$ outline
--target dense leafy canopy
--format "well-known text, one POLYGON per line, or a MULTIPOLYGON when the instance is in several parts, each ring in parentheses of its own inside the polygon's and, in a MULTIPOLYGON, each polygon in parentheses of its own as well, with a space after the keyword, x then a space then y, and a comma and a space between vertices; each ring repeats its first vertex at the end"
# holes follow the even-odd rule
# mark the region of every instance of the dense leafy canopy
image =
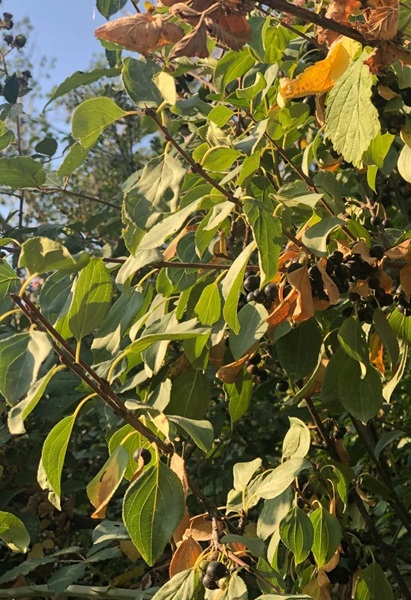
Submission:
POLYGON ((103 45, 106 61, 61 83, 47 100, 42 133, 25 104, 32 73, 20 67, 26 36, 15 33, 11 14, 3 14, 4 42, 0 51, 5 66, 0 119, 0 185, 3 196, 15 210, 1 217, 0 302, 0 560, 0 597, 97 597, 166 600, 253 600, 410 599, 411 494, 408 348, 411 342, 411 170, 411 78, 408 9, 393 0, 381 0, 375 8, 348 0, 327 2, 325 18, 316 2, 303 7, 280 0, 265 3, 198 0, 185 4, 169 0, 125 16, 126 0, 97 0, 96 7, 109 21, 95 32, 103 45), (47 121, 57 102, 70 116, 71 132, 64 140, 52 134, 47 121))

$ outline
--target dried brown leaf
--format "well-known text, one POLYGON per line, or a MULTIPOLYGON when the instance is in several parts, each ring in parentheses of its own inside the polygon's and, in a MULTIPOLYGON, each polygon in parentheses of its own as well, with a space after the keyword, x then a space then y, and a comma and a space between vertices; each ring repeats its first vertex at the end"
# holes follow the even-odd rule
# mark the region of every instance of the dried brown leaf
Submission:
POLYGON ((202 552, 202 548, 198 542, 191 537, 189 537, 182 541, 173 555, 170 565, 169 572, 170 578, 183 571, 188 569, 193 568, 202 552))
POLYGON ((227 365, 222 366, 217 372, 216 375, 219 379, 225 383, 233 383, 243 368, 246 361, 255 353, 259 346, 258 342, 252 345, 246 354, 236 361, 227 365))
POLYGON ((324 289, 328 296, 330 305, 334 305, 338 303, 339 299, 339 291, 337 286, 331 278, 326 272, 326 267, 327 261, 325 258, 321 258, 317 264, 318 270, 320 271, 323 283, 324 289))
POLYGON ((392 248, 384 253, 386 257, 387 257, 393 260, 401 260, 411 262, 411 237, 403 242, 392 248))
MULTIPOLYGON (((217 42, 221 47, 238 51, 243 47, 244 43, 240 41, 229 32, 224 30, 221 26, 210 18, 205 18, 205 23, 209 36, 217 42)), ((227 18, 223 15, 219 18, 221 19, 227 18)))
POLYGON ((295 323, 300 323, 310 318, 314 315, 314 309, 312 291, 307 267, 304 266, 287 275, 287 279, 289 283, 297 292, 296 305, 293 313, 292 318, 295 323))
POLYGON ((408 264, 401 268, 400 273, 400 280, 401 286, 406 295, 408 300, 410 299, 411 295, 411 264, 408 264))
POLYGON ((398 31, 399 9, 399 0, 373 0, 372 5, 369 5, 364 12, 365 24, 362 24, 360 28, 363 34, 367 39, 374 40, 391 40, 396 36, 398 31))
POLYGON ((207 31, 205 23, 200 23, 192 32, 182 38, 173 48, 169 56, 169 61, 182 56, 190 57, 207 58, 209 54, 207 47, 207 31))
POLYGON ((183 458, 178 455, 177 453, 173 453, 171 460, 170 465, 171 470, 175 472, 181 481, 185 496, 187 496, 189 489, 188 478, 185 466, 185 462, 183 458))
POLYGON ((190 521, 190 525, 186 532, 186 536, 194 539, 198 541, 207 541, 212 539, 212 522, 207 512, 203 514, 193 517, 190 521))
POLYGON ((369 67, 370 71, 374 74, 381 72, 387 67, 399 60, 405 64, 411 64, 411 55, 409 51, 395 43, 390 41, 381 41, 378 45, 364 62, 369 67))

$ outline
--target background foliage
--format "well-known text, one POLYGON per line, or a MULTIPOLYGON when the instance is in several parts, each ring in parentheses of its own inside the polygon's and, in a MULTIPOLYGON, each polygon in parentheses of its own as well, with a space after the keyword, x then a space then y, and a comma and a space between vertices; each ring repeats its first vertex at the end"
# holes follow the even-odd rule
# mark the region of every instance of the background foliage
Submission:
POLYGON ((0 520, 0 598, 95 597, 167 600, 410 599, 410 387, 408 350, 411 340, 410 199, 411 187, 411 69, 408 65, 408 11, 391 2, 374 8, 330 1, 323 16, 319 6, 302 7, 277 0, 274 6, 242 2, 176 4, 172 2, 117 19, 126 1, 97 0, 97 9, 110 21, 95 33, 103 41, 105 59, 84 72, 77 72, 55 89, 41 117, 31 115, 32 74, 24 50, 28 28, 14 25, 11 13, 3 13, 0 187, 8 211, 2 210, 0 281, 0 520), (48 121, 57 103, 71 121, 71 132, 56 132, 48 121))

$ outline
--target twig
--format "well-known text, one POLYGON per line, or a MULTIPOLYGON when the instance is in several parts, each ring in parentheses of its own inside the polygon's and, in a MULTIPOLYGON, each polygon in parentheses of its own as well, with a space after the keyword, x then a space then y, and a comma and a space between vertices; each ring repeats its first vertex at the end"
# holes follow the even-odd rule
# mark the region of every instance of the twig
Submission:
MULTIPOLYGON (((76 598, 80 598, 120 600, 149 600, 153 598, 153 593, 149 591, 141 591, 134 589, 113 588, 109 586, 98 587, 81 585, 70 585, 64 591, 64 596, 70 596, 76 598)), ((6 589, 0 589, 0 598, 9 599, 14 600, 20 598, 24 599, 29 598, 55 598, 55 592, 46 585, 31 585, 31 586, 6 589)))
POLYGON ((45 188, 39 187, 41 188, 37 188, 40 192, 45 194, 58 193, 80 198, 94 202, 114 209, 118 211, 121 211, 121 206, 115 204, 101 199, 97 197, 87 194, 80 192, 76 192, 62 188, 45 188))

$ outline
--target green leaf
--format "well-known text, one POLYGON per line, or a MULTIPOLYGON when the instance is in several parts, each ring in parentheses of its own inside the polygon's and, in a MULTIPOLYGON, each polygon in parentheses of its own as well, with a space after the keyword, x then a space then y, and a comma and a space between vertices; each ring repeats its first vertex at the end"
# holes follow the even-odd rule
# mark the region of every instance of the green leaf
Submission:
POLYGON ((207 410, 210 399, 210 383, 207 377, 200 371, 192 368, 187 370, 173 381, 172 385, 170 401, 165 410, 167 415, 175 415, 184 417, 188 419, 202 419, 207 410))
POLYGON ((36 380, 41 365, 51 352, 52 346, 46 333, 36 330, 32 330, 27 333, 21 333, 0 339, 0 391, 11 406, 16 405, 19 400, 27 393, 36 380))
POLYGON ((278 527, 281 521, 288 513, 290 509, 292 498, 292 490, 288 487, 284 492, 275 498, 267 500, 265 500, 257 522, 257 535, 264 540, 271 536, 278 527))
POLYGON ((123 476, 128 480, 131 480, 137 468, 137 464, 133 457, 135 451, 139 448, 150 448, 150 442, 130 425, 126 424, 112 435, 108 444, 109 453, 113 454, 120 444, 127 451, 128 459, 126 468, 123 476), (132 433, 134 435, 128 435, 132 433))
POLYGON ((77 141, 71 145, 60 166, 57 171, 57 175, 60 177, 65 177, 71 175, 78 167, 82 165, 89 152, 91 148, 83 148, 77 141))
POLYGON ((20 575, 23 576, 30 573, 40 566, 56 562, 56 558, 60 556, 74 553, 77 555, 80 549, 77 547, 69 547, 56 552, 46 557, 29 559, 25 561, 16 567, 9 570, 3 575, 0 578, 0 585, 15 578, 20 575))
POLYGON ((231 329, 237 334, 240 332, 240 323, 237 314, 238 301, 242 287, 245 272, 247 265, 252 253, 256 247, 255 242, 252 242, 242 251, 232 264, 222 284, 222 293, 225 301, 223 311, 223 315, 231 329))
POLYGON ((313 600, 312 596, 308 596, 304 594, 288 595, 290 594, 265 594, 259 597, 255 600, 313 600))
POLYGON ((241 357, 257 342, 261 339, 268 329, 268 324, 266 321, 268 314, 267 310, 260 304, 252 304, 248 303, 238 312, 238 318, 240 325, 239 333, 230 332, 229 343, 231 351, 235 360, 241 357))
POLYGON ((233 468, 234 482, 234 489, 240 491, 244 491, 252 477, 261 466, 262 462, 261 458, 257 458, 252 461, 236 463, 233 468))
POLYGON ((129 114, 121 109, 111 98, 105 97, 98 97, 86 100, 79 105, 75 110, 72 116, 72 135, 80 144, 85 149, 92 147, 100 135, 106 128, 125 116, 129 114))
POLYGON ((404 145, 400 153, 397 164, 398 171, 402 178, 409 183, 411 183, 411 147, 407 145, 404 145))
POLYGON ((314 530, 310 519, 304 511, 295 505, 289 512, 285 518, 281 521, 280 528, 280 536, 282 541, 289 550, 294 553, 295 564, 298 565, 306 559, 311 549, 314 539, 314 530))
POLYGON ((182 485, 177 475, 168 467, 161 462, 153 466, 146 468, 143 473, 128 489, 125 495, 123 505, 123 520, 133 542, 145 561, 152 566, 162 554, 166 545, 183 516, 185 503, 182 485))
POLYGON ((313 318, 304 322, 279 339, 275 344, 278 358, 282 366, 291 380, 295 382, 303 378, 312 372, 316 366, 318 356, 322 346, 322 336, 320 328, 316 320, 313 318))
POLYGON ((26 267, 31 274, 55 270, 75 271, 78 269, 76 261, 65 247, 57 241, 44 237, 32 237, 22 244, 19 260, 19 267, 26 267))
POLYGON ((36 152, 45 156, 52 157, 58 149, 58 143, 53 137, 47 136, 34 146, 36 152))
POLYGON ((327 239, 330 233, 335 229, 344 225, 344 221, 335 217, 325 217, 307 228, 304 232, 302 238, 303 243, 315 254, 319 256, 327 256, 327 239))
POLYGON ((159 90, 165 102, 167 102, 170 106, 174 106, 177 100, 176 81, 174 77, 168 73, 164 71, 159 71, 154 77, 154 82, 156 86, 159 90))
POLYGON ((83 562, 79 564, 73 564, 64 566, 54 572, 48 580, 47 583, 48 588, 52 590, 57 597, 67 591, 68 587, 83 578, 86 570, 86 566, 83 562))
POLYGON ((240 52, 230 51, 218 60, 214 74, 214 83, 219 91, 223 93, 227 84, 244 75, 254 64, 254 60, 246 48, 240 52))
POLYGON ((192 439, 199 448, 205 452, 209 451, 213 443, 214 439, 214 430, 212 424, 206 420, 200 420, 188 419, 181 416, 169 415, 168 419, 182 428, 192 439))
POLYGON ((376 331, 390 357, 392 366, 397 365, 400 355, 398 340, 385 315, 379 308, 374 312, 373 319, 373 323, 376 331))
POLYGON ((252 491, 253 493, 265 499, 271 499, 276 497, 283 493, 287 489, 298 474, 304 470, 311 470, 311 465, 307 460, 300 458, 292 458, 273 469, 252 491))
POLYGON ((255 557, 262 557, 264 554, 265 546, 263 540, 255 537, 249 537, 241 535, 229 534, 225 534, 221 539, 221 544, 239 543, 244 544, 251 552, 255 557))
POLYGON ((194 309, 194 311, 201 323, 205 325, 211 325, 219 320, 221 313, 221 298, 219 289, 217 284, 214 282, 204 288, 198 301, 194 309))
POLYGON ((326 136, 330 138, 336 151, 342 155, 347 162, 352 162, 355 167, 360 167, 363 154, 380 131, 378 112, 371 100, 372 88, 375 79, 368 66, 364 62, 371 52, 367 48, 349 67, 337 81, 329 93, 326 100, 325 127, 326 136))
POLYGON ((295 457, 298 458, 303 458, 308 454, 310 446, 310 431, 303 421, 295 417, 289 417, 290 427, 283 440, 282 453, 282 457, 283 459, 295 457))
POLYGON ((21 282, 19 277, 9 264, 4 260, 0 260, 0 316, 10 309, 14 302, 10 299, 9 294, 18 292, 21 286, 21 282))
POLYGON ((142 108, 155 107, 159 106, 162 101, 162 97, 158 88, 154 83, 154 78, 160 71, 160 67, 150 59, 141 58, 137 60, 130 58, 124 58, 123 63, 122 76, 125 89, 130 98, 135 105, 142 108))
POLYGON ((383 168, 384 161, 396 136, 389 133, 382 134, 381 131, 371 142, 363 157, 363 161, 368 165, 375 165, 379 168, 383 168))
POLYGON ((127 0, 97 0, 96 5, 98 10, 104 17, 108 19, 114 14, 123 8, 127 2, 127 0))
POLYGON ((43 445, 40 463, 38 473, 38 481, 41 488, 49 491, 49 500, 58 510, 62 510, 60 502, 61 496, 61 476, 66 453, 76 416, 76 414, 64 417, 59 423, 57 423, 49 433, 43 445))
POLYGON ((54 368, 32 385, 26 397, 16 405, 12 407, 8 414, 8 425, 10 433, 14 435, 20 435, 25 433, 24 421, 35 408, 43 396, 49 383, 57 371, 54 368))
MULTIPOLYGON (((118 68, 112 68, 108 69, 102 68, 98 68, 89 72, 77 71, 67 78, 55 89, 44 108, 45 108, 53 101, 69 92, 82 86, 90 84, 104 77, 114 77, 120 74, 121 70, 118 68)), ((123 1, 125 5, 127 0, 123 1)), ((115 0, 118 2, 121 0, 115 0)))
POLYGON ((172 326, 165 331, 158 333, 144 335, 127 347, 125 354, 130 355, 137 354, 143 351, 157 341, 170 340, 181 340, 204 337, 208 337, 210 333, 210 329, 203 327, 197 327, 198 323, 197 319, 191 319, 182 323, 172 323, 172 326))
POLYGON ((393 600, 394 596, 391 587, 388 582, 382 569, 376 562, 374 562, 361 571, 358 578, 355 590, 354 600, 393 600))
POLYGON ((0 537, 9 547, 14 552, 27 553, 30 542, 30 536, 23 522, 16 516, 8 512, 0 511, 0 537))
POLYGON ((349 356, 339 347, 336 352, 335 351, 326 367, 321 392, 321 399, 332 415, 340 414, 345 411, 339 399, 338 388, 338 384, 343 365, 350 360, 349 356))
POLYGON ((365 365, 368 363, 368 353, 369 355, 368 345, 365 338, 365 334, 363 330, 360 322, 357 317, 347 317, 343 322, 339 330, 338 337, 339 342, 344 351, 353 359, 365 365))
POLYGON ((244 210, 248 221, 252 230, 253 236, 258 248, 261 283, 261 287, 274 278, 278 269, 278 260, 282 245, 282 228, 280 219, 274 217, 265 205, 257 200, 247 200, 244 204, 244 210))
POLYGON ((248 374, 242 377, 240 375, 233 384, 224 384, 224 388, 226 396, 229 402, 229 412, 232 425, 241 418, 247 411, 249 407, 252 395, 253 387, 252 378, 248 374))
POLYGON ((219 105, 214 107, 213 107, 207 117, 207 120, 211 121, 219 127, 223 127, 234 115, 234 113, 231 109, 224 105, 219 105))
POLYGON ((191 569, 187 569, 177 574, 168 581, 157 591, 152 600, 192 600, 197 586, 197 583, 195 570, 191 569))
POLYGON ((342 536, 341 526, 337 518, 322 507, 318 507, 309 517, 314 529, 314 538, 312 547, 312 551, 318 567, 321 567, 331 560, 340 544, 342 536))
POLYGON ((375 416, 383 404, 382 387, 381 377, 376 369, 367 364, 366 374, 362 374, 360 364, 355 360, 350 358, 343 364, 338 381, 338 390, 339 398, 343 407, 355 417, 364 422, 375 416))
POLYGON ((98 258, 92 258, 84 269, 80 273, 75 283, 73 297, 68 314, 68 321, 70 330, 73 336, 78 340, 89 334, 101 324, 110 309, 110 302, 112 290, 112 285, 110 276, 102 260, 98 258))
POLYGON ((46 179, 46 174, 41 164, 30 157, 15 157, 11 158, 0 158, 0 185, 6 186, 13 189, 36 188, 41 187, 44 183, 46 179))
MULTIPOLYGON (((234 573, 230 578, 228 586, 221 595, 218 596, 219 600, 248 600, 248 594, 247 587, 244 581, 238 573, 234 573)), ((248 539, 241 536, 243 540, 248 539)))
POLYGON ((16 103, 18 98, 20 89, 19 80, 15 72, 14 74, 6 78, 2 93, 4 97, 9 103, 14 104, 16 103))
POLYGON ((201 164, 205 170, 213 172, 227 172, 241 154, 239 151, 225 146, 217 146, 209 149, 204 155, 201 161, 201 164))

